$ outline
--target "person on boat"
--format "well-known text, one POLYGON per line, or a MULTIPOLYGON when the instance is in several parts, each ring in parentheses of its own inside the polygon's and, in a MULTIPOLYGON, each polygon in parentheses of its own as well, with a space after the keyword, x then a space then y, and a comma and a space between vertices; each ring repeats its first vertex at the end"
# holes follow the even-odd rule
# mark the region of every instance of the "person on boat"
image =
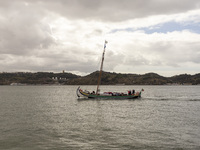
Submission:
POLYGON ((133 96, 135 94, 135 90, 133 88, 132 93, 133 96))
POLYGON ((131 91, 129 89, 128 94, 129 95, 131 95, 131 91))

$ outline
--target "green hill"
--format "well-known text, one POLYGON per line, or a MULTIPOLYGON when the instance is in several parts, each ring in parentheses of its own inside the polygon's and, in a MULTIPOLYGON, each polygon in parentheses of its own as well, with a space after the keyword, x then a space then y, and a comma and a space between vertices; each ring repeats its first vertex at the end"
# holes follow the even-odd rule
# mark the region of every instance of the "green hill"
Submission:
MULTIPOLYGON (((101 84, 104 85, 114 85, 118 84, 131 85, 161 85, 180 84, 194 84, 192 85, 200 84, 200 74, 193 75, 179 75, 172 77, 164 77, 159 75, 155 73, 147 73, 143 75, 133 74, 125 74, 117 73, 103 72, 102 75, 101 84)), ((97 83, 98 78, 99 74, 99 71, 97 71, 85 76, 81 77, 72 79, 73 80, 69 80, 68 84, 73 85, 96 85, 97 83)))
POLYGON ((32 73, 28 72, 19 72, 15 73, 0 73, 0 85, 9 85, 13 83, 30 84, 30 85, 41 84, 63 84, 69 80, 80 77, 80 76, 75 75, 70 73, 61 73, 43 72, 32 73))
MULTIPOLYGON (((70 73, 62 73, 42 72, 32 73, 28 72, 28 73, 23 72, 11 73, 0 73, 0 85, 9 85, 13 83, 17 83, 31 85, 55 84, 70 85, 96 85, 99 75, 99 71, 97 71, 85 76, 80 76, 70 73)), ((164 85, 179 84, 183 85, 184 84, 188 84, 195 85, 200 84, 200 73, 198 74, 192 75, 184 74, 178 75, 171 77, 164 77, 159 75, 155 73, 147 73, 142 75, 136 74, 125 74, 117 73, 103 72, 102 75, 101 84, 104 85, 164 85)))

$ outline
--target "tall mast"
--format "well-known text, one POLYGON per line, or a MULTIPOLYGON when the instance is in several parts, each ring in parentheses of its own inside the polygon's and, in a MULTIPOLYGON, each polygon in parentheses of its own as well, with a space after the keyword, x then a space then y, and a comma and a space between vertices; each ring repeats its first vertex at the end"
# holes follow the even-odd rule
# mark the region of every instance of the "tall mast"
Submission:
POLYGON ((103 67, 104 56, 106 47, 106 44, 109 42, 105 41, 104 48, 102 56, 102 60, 101 63, 99 76, 98 81, 96 93, 97 95, 99 91, 99 86, 101 82, 101 79, 103 67))

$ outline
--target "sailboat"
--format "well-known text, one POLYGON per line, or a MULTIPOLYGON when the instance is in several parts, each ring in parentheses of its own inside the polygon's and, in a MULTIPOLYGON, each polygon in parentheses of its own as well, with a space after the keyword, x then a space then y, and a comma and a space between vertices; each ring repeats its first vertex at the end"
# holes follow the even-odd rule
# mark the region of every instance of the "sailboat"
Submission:
POLYGON ((92 98, 95 99, 131 99, 140 98, 141 96, 142 91, 145 91, 142 89, 141 91, 137 92, 135 92, 135 90, 130 91, 129 89, 128 93, 118 92, 108 92, 100 93, 100 89, 99 88, 101 81, 102 72, 103 68, 104 57, 106 48, 106 44, 109 42, 105 41, 104 47, 102 55, 100 70, 99 75, 97 86, 96 93, 95 91, 91 92, 90 92, 86 90, 82 90, 79 85, 79 87, 78 87, 76 92, 78 97, 92 98))

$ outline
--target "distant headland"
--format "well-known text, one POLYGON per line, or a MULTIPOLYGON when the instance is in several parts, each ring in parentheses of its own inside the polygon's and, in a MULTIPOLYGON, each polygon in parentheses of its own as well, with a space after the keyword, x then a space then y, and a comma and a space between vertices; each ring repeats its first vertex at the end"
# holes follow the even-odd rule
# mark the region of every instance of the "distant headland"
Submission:
MULTIPOLYGON (((27 72, 20 72, 10 73, 6 72, 0 73, 0 85, 96 85, 99 73, 100 72, 96 71, 86 76, 81 76, 74 74, 65 72, 61 73, 45 72, 39 72, 35 73, 27 72)), ((176 75, 171 77, 167 77, 161 76, 155 73, 147 73, 142 75, 138 74, 125 74, 119 73, 103 72, 102 77, 101 84, 104 85, 199 85, 200 83, 200 73, 193 75, 188 74, 184 74, 176 75)))

